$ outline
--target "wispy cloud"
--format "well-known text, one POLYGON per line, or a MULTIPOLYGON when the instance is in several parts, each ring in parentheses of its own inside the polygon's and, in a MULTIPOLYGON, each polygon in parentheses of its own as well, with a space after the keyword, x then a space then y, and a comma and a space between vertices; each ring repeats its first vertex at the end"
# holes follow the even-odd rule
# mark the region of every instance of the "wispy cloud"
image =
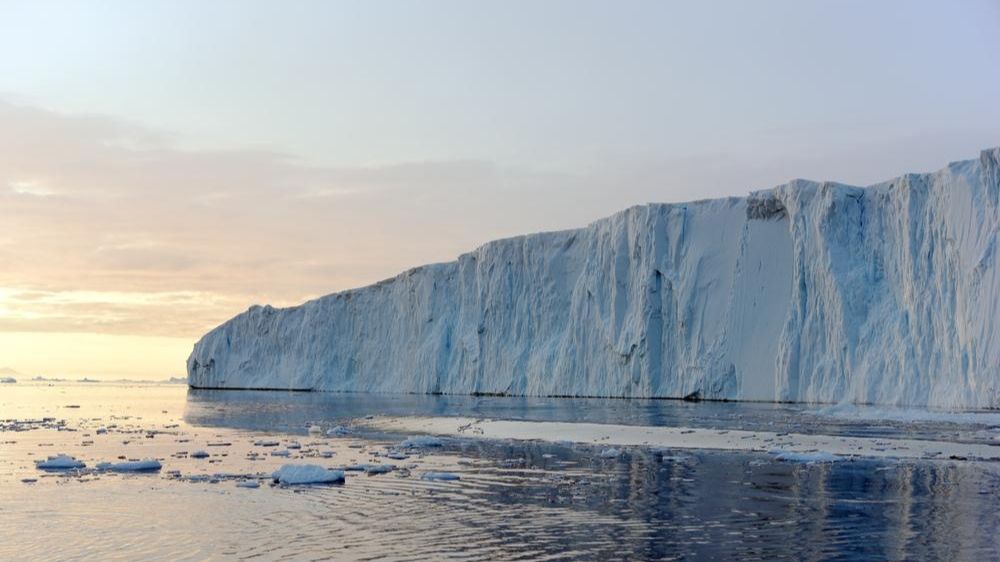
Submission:
MULTIPOLYGON (((253 302, 296 303, 307 297, 378 279, 419 260, 440 258, 441 245, 427 243, 421 251, 405 251, 394 240, 415 223, 407 214, 432 204, 427 193, 481 183, 493 175, 492 166, 473 162, 420 163, 335 169, 309 166, 281 153, 256 150, 183 150, 171 147, 169 137, 103 116, 74 116, 0 101, 0 187, 0 263, 0 331, 85 331, 194 337, 253 302)), ((411 250, 435 234, 407 235, 411 250)))
MULTIPOLYGON (((885 139, 862 146, 852 138, 849 151, 816 153, 805 142, 800 149, 759 156, 731 147, 728 152, 691 157, 599 162, 571 172, 509 168, 485 161, 410 162, 335 168, 312 165, 280 152, 252 149, 186 150, 175 147, 173 136, 101 115, 71 115, 0 101, 0 331, 75 332, 170 336, 193 339, 253 303, 294 304, 315 296, 381 279, 414 265, 449 259, 490 239, 525 232, 576 226, 635 203, 691 199, 742 193, 796 177, 878 179, 919 166, 914 158, 941 164, 920 139, 885 139), (851 177, 837 176, 840 169, 854 171, 851 177)), ((977 140, 963 134, 948 146, 958 156, 974 156, 977 140)))

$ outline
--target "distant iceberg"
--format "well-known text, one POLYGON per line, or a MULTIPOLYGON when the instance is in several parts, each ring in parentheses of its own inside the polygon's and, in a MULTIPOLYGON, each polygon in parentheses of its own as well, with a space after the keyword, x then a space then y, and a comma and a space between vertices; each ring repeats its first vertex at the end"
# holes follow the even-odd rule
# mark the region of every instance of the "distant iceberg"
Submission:
POLYGON ((1000 148, 932 173, 910 174, 866 188, 798 180, 744 197, 634 207, 576 230, 535 234, 491 242, 450 262, 417 268, 371 286, 329 295, 293 308, 253 307, 208 333, 197 343, 188 361, 188 383, 194 387, 386 392, 625 397, 657 397, 943 406, 961 408, 1000 407, 1000 272, 996 258, 1000 192, 1000 148))
POLYGON ((9 367, 0 367, 0 384, 14 384, 18 382, 16 377, 21 376, 21 373, 9 367))

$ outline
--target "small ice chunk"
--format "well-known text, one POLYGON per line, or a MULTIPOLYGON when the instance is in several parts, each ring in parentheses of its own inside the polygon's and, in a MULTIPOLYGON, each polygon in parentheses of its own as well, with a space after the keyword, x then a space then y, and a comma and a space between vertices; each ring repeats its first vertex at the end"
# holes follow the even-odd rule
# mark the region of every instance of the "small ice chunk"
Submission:
POLYGON ((99 470, 104 470, 114 472, 148 472, 161 470, 162 466, 158 460, 152 459, 144 459, 146 460, 130 461, 116 463, 104 462, 100 463, 95 467, 99 470))
POLYGON ((390 464, 371 464, 365 466, 365 472, 370 475, 380 474, 384 474, 392 471, 395 467, 390 464))
POLYGON ((393 450, 386 453, 385 457, 395 460, 404 460, 409 458, 409 456, 402 452, 393 450))
POLYGON ((96 434, 106 434, 108 433, 108 429, 106 427, 102 426, 96 429, 96 434))
POLYGON ((339 425, 332 428, 326 432, 327 436, 336 437, 349 435, 351 432, 351 430, 343 426, 339 425))
POLYGON ((84 468, 87 465, 71 456, 63 454, 58 455, 50 456, 45 461, 36 461, 36 468, 43 470, 67 470, 84 468))
POLYGON ((318 434, 322 433, 322 428, 318 425, 309 425, 308 432, 310 434, 318 434))
POLYGON ((285 457, 289 457, 290 455, 290 451, 286 449, 282 449, 284 450, 277 450, 271 451, 270 455, 272 456, 285 457))
POLYGON ((254 443, 255 446, 266 447, 275 447, 281 444, 277 441, 271 440, 259 440, 254 443))
POLYGON ((438 437, 430 436, 412 436, 401 442, 399 446, 401 448, 416 448, 441 447, 444 445, 444 441, 438 437))
POLYGON ((824 463, 840 461, 846 458, 825 451, 804 452, 798 452, 775 449, 768 453, 774 455, 776 460, 787 462, 818 463, 824 463))
POLYGON ((200 459, 204 458, 208 458, 210 456, 209 453, 203 450, 198 450, 188 455, 192 458, 200 459))
POLYGON ((616 458, 622 455, 622 451, 618 449, 614 448, 609 448, 602 451, 599 456, 602 458, 616 458))
POLYGON ((278 470, 274 472, 272 476, 275 482, 286 485, 318 484, 335 483, 343 483, 345 479, 344 472, 339 470, 331 470, 321 466, 308 464, 298 465, 294 465, 288 464, 283 466, 278 470))
POLYGON ((236 487, 245 488, 249 488, 253 489, 261 487, 260 486, 259 482, 255 480, 243 480, 245 481, 240 481, 236 483, 236 487))
POLYGON ((421 479, 428 480, 434 480, 451 481, 460 480, 460 476, 457 474, 449 472, 443 472, 431 471, 423 474, 421 479))
POLYGON ((287 449, 301 449, 301 444, 296 441, 291 441, 293 442, 290 442, 286 445, 287 449))

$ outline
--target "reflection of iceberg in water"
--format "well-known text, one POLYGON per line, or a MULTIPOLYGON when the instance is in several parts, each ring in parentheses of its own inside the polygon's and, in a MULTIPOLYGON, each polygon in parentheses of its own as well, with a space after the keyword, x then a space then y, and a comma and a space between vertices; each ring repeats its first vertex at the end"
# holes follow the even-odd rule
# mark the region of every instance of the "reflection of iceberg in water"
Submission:
MULTIPOLYGON (((391 502, 373 501, 365 495, 364 517, 320 517, 308 532, 318 536, 359 536, 373 550, 422 545, 428 536, 439 544, 488 544, 497 537, 518 538, 504 542, 505 554, 555 555, 588 546, 590 552, 619 558, 760 559, 990 559, 1000 548, 993 530, 1000 527, 1000 513, 993 507, 1000 494, 1000 471, 994 463, 906 462, 854 460, 812 465, 775 461, 769 454, 627 448, 612 458, 600 457, 605 447, 569 446, 543 442, 472 439, 449 440, 432 454, 475 459, 474 472, 462 475, 463 487, 428 502, 410 494, 394 495, 391 502), (394 513, 421 512, 399 530, 394 513), (461 525, 442 525, 441 521, 462 521, 461 525)), ((689 404, 673 401, 552 399, 443 396, 382 396, 341 394, 191 391, 185 419, 192 424, 276 431, 287 428, 305 435, 311 422, 330 425, 370 414, 407 415, 464 415, 543 420, 586 421, 763 430, 780 421, 782 428, 849 434, 973 438, 981 424, 892 422, 874 429, 867 421, 832 419, 805 412, 801 407, 765 404, 689 404)), ((312 497, 311 511, 344 514, 343 495, 312 497)), ((397 445, 403 437, 360 434, 351 439, 382 438, 397 445)))

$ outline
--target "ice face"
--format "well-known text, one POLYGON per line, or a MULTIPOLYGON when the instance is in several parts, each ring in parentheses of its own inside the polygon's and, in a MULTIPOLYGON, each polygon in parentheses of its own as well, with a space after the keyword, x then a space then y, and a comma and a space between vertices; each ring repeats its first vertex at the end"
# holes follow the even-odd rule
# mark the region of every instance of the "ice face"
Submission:
POLYGON ((1000 148, 931 174, 912 174, 865 188, 798 180, 747 197, 634 207, 577 230, 542 233, 491 242, 453 262, 424 266, 368 287, 337 293, 287 309, 255 306, 203 336, 188 360, 189 382, 195 387, 384 392, 629 397, 682 397, 974 407, 1000 407, 1000 282, 996 254, 1000 193, 1000 148))

